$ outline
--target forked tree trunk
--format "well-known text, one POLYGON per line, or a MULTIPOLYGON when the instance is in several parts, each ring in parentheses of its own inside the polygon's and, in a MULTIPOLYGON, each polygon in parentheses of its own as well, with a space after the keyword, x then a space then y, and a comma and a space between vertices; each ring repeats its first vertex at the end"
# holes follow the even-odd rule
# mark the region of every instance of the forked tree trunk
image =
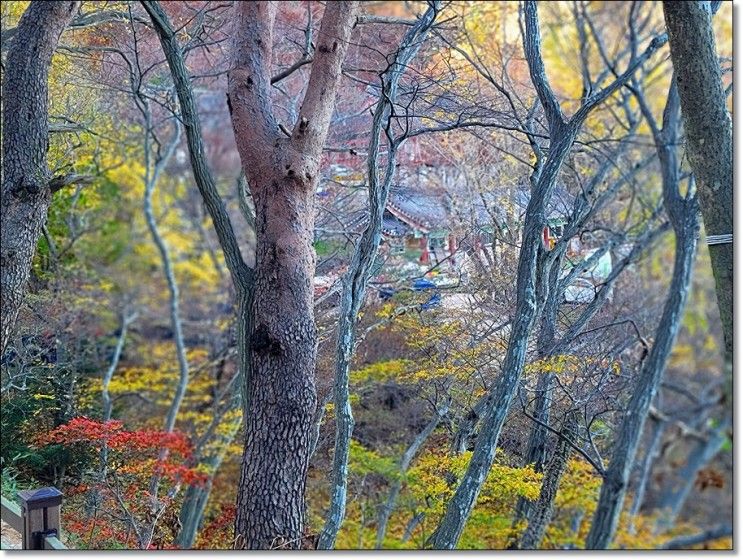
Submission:
POLYGON ((2 323, 0 334, 0 356, 4 353, 12 332, 25 295, 33 258, 52 198, 51 179, 46 159, 49 144, 48 115, 48 75, 52 57, 62 32, 78 9, 80 2, 74 1, 43 2, 34 0, 21 17, 3 69, 2 96, 3 104, 2 127, 2 189, 0 223, 0 319, 2 323))
POLYGON ((538 189, 532 196, 526 212, 527 216, 520 257, 517 287, 517 314, 513 325, 503 370, 490 392, 493 396, 489 409, 486 413, 469 466, 453 497, 447 506, 446 511, 436 531, 432 536, 429 544, 435 549, 450 549, 456 546, 494 460, 498 438, 522 374, 528 343, 536 313, 535 285, 536 281, 534 273, 544 220, 545 199, 550 196, 562 163, 572 145, 577 130, 566 131, 558 137, 553 137, 550 166, 543 172, 538 189))
POLYGON ((356 9, 356 2, 328 3, 322 22, 308 86, 297 121, 289 138, 282 136, 271 106, 270 71, 276 4, 268 2, 243 2, 235 4, 233 62, 228 78, 228 101, 238 148, 255 205, 257 248, 252 323, 249 327, 250 375, 246 380, 246 440, 238 492, 235 548, 301 548, 304 527, 305 485, 312 441, 312 427, 316 404, 315 382, 316 332, 313 308, 315 255, 313 247, 314 225, 314 195, 319 175, 321 158, 356 9))

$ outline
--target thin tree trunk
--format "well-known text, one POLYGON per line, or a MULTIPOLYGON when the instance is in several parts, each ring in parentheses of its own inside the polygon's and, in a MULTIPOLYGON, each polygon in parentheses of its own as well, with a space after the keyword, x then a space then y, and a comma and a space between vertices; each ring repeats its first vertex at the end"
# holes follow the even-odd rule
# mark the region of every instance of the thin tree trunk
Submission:
POLYGON ((375 549, 381 549, 383 544, 387 529, 387 525, 390 517, 396 506, 397 500, 402 486, 402 482, 413 460, 424 443, 425 443, 448 412, 448 405, 447 405, 436 411, 435 417, 428 423, 421 433, 419 433, 403 455, 400 464, 400 477, 393 482, 387 499, 380 509, 377 524, 377 532, 375 545, 375 549))
POLYGON ((190 485, 185 494, 179 517, 182 525, 175 542, 181 548, 188 549, 192 547, 195 541, 212 488, 213 481, 224 459, 227 448, 232 442, 238 433, 241 423, 237 422, 220 443, 221 449, 211 455, 203 462, 209 471, 209 476, 205 485, 190 485))
MULTIPOLYGON (((533 416, 539 421, 533 423, 528 442, 523 465, 533 465, 534 472, 542 472, 547 455, 548 429, 553 391, 554 375, 550 373, 542 373, 538 381, 535 390, 535 399, 533 416)), ((559 276, 562 266, 562 258, 557 258, 552 264, 549 273, 549 281, 545 287, 548 291, 542 314, 541 327, 537 342, 537 355, 539 359, 545 358, 553 344, 556 330, 557 314, 564 290, 558 290, 559 276)), ((532 502, 521 496, 517 502, 514 523, 528 515, 532 502)))
POLYGON ((328 3, 322 22, 308 85, 297 122, 289 138, 282 136, 271 105, 270 74, 276 4, 268 2, 244 2, 235 4, 232 58, 233 64, 228 76, 228 102, 239 151, 256 210, 256 270, 249 340, 250 350, 250 375, 246 380, 246 440, 238 492, 235 547, 252 549, 301 548, 304 527, 305 487, 312 440, 312 422, 316 407, 315 371, 316 353, 316 332, 313 301, 314 253, 314 200, 322 154, 356 10, 356 2, 328 3))
POLYGON ((521 540, 519 548, 524 549, 538 549, 540 546, 553 515, 554 509, 554 503, 559 487, 560 482, 572 453, 572 449, 566 438, 574 440, 577 428, 577 418, 575 412, 569 412, 566 420, 551 459, 545 470, 539 497, 530 509, 527 528, 521 540))
MULTIPOLYGON (((236 238, 231 220, 217 189, 216 184, 206 159, 200 120, 198 116, 196 101, 182 50, 169 19, 157 1, 143 0, 142 5, 148 13, 159 38, 175 84, 181 110, 181 119, 184 125, 191 163, 195 181, 214 226, 236 294, 237 304, 237 338, 239 369, 242 380, 241 386, 243 397, 243 417, 246 418, 247 404, 247 387, 250 376, 250 345, 249 334, 252 328, 252 315, 254 272, 249 268, 244 260, 236 238)), ((254 217, 244 208, 243 213, 251 228, 255 227, 254 217)))
POLYGON ((112 416, 112 402, 109 391, 109 385, 118 366, 125 342, 129 327, 136 318, 138 314, 125 311, 121 315, 120 332, 109 367, 105 373, 102 382, 102 420, 104 423, 110 420, 112 416))
POLYGON ((434 21, 439 9, 438 1, 430 2, 425 14, 406 33, 391 65, 381 76, 382 94, 374 113, 368 157, 369 205, 369 222, 357 244, 347 273, 344 277, 339 320, 334 389, 335 403, 336 432, 333 465, 333 476, 330 507, 317 545, 318 549, 332 549, 345 515, 349 452, 354 423, 350 402, 349 387, 349 375, 356 339, 356 326, 358 314, 364 302, 368 282, 372 275, 382 234, 382 220, 390 188, 396 169, 396 153, 401 142, 388 136, 387 162, 381 183, 378 172, 381 134, 388 129, 389 121, 396 100, 399 80, 418 51, 434 21))
POLYGON ((699 226, 699 210, 696 196, 690 193, 685 197, 680 194, 680 164, 677 151, 679 121, 678 96, 673 77, 663 118, 663 128, 659 130, 642 96, 638 94, 637 99, 653 132, 662 172, 664 204, 676 236, 674 267, 668 295, 660 321, 656 330, 655 342, 643 365, 614 445, 614 451, 602 485, 598 503, 586 542, 586 549, 607 549, 614 537, 625 497, 630 470, 635 460, 637 449, 650 406, 661 381, 667 359, 677 335, 687 295, 692 272, 699 226))
POLYGON ((172 432, 175 427, 177 416, 187 388, 189 376, 189 368, 182 328, 182 323, 180 315, 180 299, 179 288, 175 276, 169 249, 160 232, 154 216, 152 197, 162 171, 175 150, 180 140, 180 125, 176 124, 176 129, 163 157, 154 163, 154 167, 150 165, 150 147, 151 123, 148 107, 146 118, 145 158, 146 170, 145 186, 144 211, 147 224, 154 242, 159 252, 169 293, 169 308, 170 320, 176 347, 176 353, 179 371, 179 377, 173 397, 165 419, 164 428, 166 432, 172 432))
POLYGON ((492 398, 476 442, 472 458, 465 474, 449 504, 437 529, 430 539, 430 545, 437 549, 454 548, 459 539, 495 457, 496 445, 502 426, 518 385, 525 361, 528 343, 537 310, 536 289, 538 280, 536 276, 537 259, 541 244, 541 233, 546 222, 545 213, 546 201, 550 198, 563 162, 567 156, 580 127, 580 121, 566 123, 547 84, 541 59, 541 49, 537 26, 536 7, 532 1, 526 5, 527 15, 527 32, 524 40, 533 81, 542 83, 540 97, 550 120, 550 149, 546 162, 533 191, 525 213, 525 222, 518 267, 516 311, 502 373, 489 392, 492 398))
POLYGON ((517 308, 502 374, 490 390, 493 396, 491 407, 487 412, 475 445, 473 455, 466 472, 449 504, 439 526, 430 540, 431 547, 438 549, 454 548, 459 539, 495 457, 496 445, 504 421, 518 385, 524 365, 529 337, 536 313, 535 284, 536 259, 539 248, 544 219, 545 202, 554 187, 559 169, 571 146, 577 131, 566 132, 558 138, 552 138, 555 142, 551 148, 551 156, 545 168, 537 191, 532 194, 526 214, 526 222, 519 263, 517 287, 517 308))
MULTIPOLYGON (((145 219, 160 256, 169 293, 169 315, 175 343, 179 374, 172 400, 167 412, 164 424, 164 431, 170 433, 174 431, 176 422, 189 382, 189 368, 180 314, 180 295, 168 246, 160 233, 154 215, 152 196, 161 174, 180 141, 181 125, 175 120, 175 131, 162 157, 151 163, 151 146, 152 124, 148 101, 144 98, 140 98, 140 106, 145 117, 145 140, 144 144, 145 160, 145 184, 144 209, 145 219)), ((156 472, 150 480, 149 493, 153 503, 153 513, 161 511, 164 505, 159 502, 157 497, 161 475, 156 472)), ((144 539, 141 548, 148 548, 155 529, 154 523, 143 533, 144 539)), ((168 455, 167 449, 161 449, 158 460, 163 461, 168 455)), ((160 515, 156 513, 153 517, 156 521, 160 515)))
MULTIPOLYGON (((179 101, 195 181, 214 226, 236 294, 237 306, 237 342, 239 375, 241 386, 243 422, 249 417, 249 388, 251 384, 251 335, 253 328, 253 313, 255 273, 244 260, 228 213, 216 187, 216 183, 206 160, 200 121, 190 76, 185 64, 185 59, 171 22, 157 1, 143 0, 142 4, 149 15, 156 30, 173 78, 179 101)), ((252 215, 241 207, 250 228, 255 228, 255 221, 250 219, 252 215)), ((192 538, 187 531, 184 535, 184 542, 192 538)), ((204 511, 194 517, 200 518, 204 511)), ((190 525, 198 525, 195 520, 190 525)))
POLYGON ((204 485, 190 485, 184 494, 183 500, 179 516, 181 527, 175 540, 175 544, 182 549, 189 549, 193 547, 204 512, 212 489, 213 477, 210 476, 204 485))
POLYGON ((675 2, 663 1, 664 18, 668 30, 670 51, 677 82, 687 144, 686 154, 695 177, 708 243, 725 343, 725 357, 728 375, 732 376, 733 327, 733 177, 732 124, 727 108, 727 97, 722 82, 722 73, 716 48, 714 32, 711 21, 712 12, 704 6, 708 2, 675 2))
POLYGON ((62 32, 69 23, 80 5, 78 1, 43 2, 34 0, 22 15, 3 68, 2 93, 3 104, 2 119, 2 182, 0 220, 0 314, 2 325, 0 332, 0 357, 4 354, 25 295, 33 258, 52 198, 51 178, 46 159, 49 144, 48 105, 48 75, 52 57, 62 32))
POLYGON ((413 516, 406 526, 404 533, 402 537, 401 542, 405 543, 410 539, 414 531, 423 520, 425 517, 425 513, 419 512, 413 516))
MULTIPOLYGON (((125 342, 129 325, 137 318, 137 313, 129 313, 125 310, 121 315, 120 332, 109 367, 105 373, 102 382, 102 422, 108 422, 112 416, 112 402, 109 390, 109 385, 118 366, 125 342)), ((104 442, 101 452, 101 477, 105 479, 107 469, 108 449, 104 442)))
POLYGON ((671 527, 680 513, 696 482, 698 472, 714 458, 728 439, 728 431, 731 426, 731 419, 728 415, 725 420, 716 427, 705 441, 698 441, 690 453, 685 465, 674 476, 671 483, 664 490, 658 501, 657 508, 661 511, 656 532, 661 532, 671 527))
MULTIPOLYGON (((534 422, 532 427, 527 445, 527 450, 523 461, 523 465, 532 465, 535 472, 542 472, 547 458, 548 431, 545 425, 549 425, 552 400, 554 389, 554 375, 550 373, 540 374, 535 391, 536 395, 533 416, 540 422, 534 422)), ((532 502, 526 498, 520 497, 517 503, 514 518, 514 524, 529 515, 532 502)))
POLYGON ((665 422, 659 419, 655 419, 652 426, 650 439, 641 465, 640 472, 629 513, 630 519, 630 525, 629 529, 630 533, 635 534, 635 529, 634 520, 642 507, 652 471, 653 464, 657 458, 660 446, 665 429, 665 422))

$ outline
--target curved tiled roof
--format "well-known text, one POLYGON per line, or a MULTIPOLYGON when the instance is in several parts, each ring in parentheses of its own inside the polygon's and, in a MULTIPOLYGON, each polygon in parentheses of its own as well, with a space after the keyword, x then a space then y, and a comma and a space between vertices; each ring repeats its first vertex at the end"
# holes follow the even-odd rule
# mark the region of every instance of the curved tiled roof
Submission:
POLYGON ((391 190, 388 200, 387 208, 395 217, 410 226, 427 233, 446 224, 449 220, 448 202, 445 196, 437 193, 423 190, 405 189, 401 187, 396 187, 391 190))

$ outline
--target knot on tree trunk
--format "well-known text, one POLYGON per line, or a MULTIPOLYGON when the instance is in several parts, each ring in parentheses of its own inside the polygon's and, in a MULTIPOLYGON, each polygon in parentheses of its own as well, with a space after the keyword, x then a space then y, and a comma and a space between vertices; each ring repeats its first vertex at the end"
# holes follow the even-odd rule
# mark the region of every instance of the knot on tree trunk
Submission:
POLYGON ((24 199, 34 197, 42 193, 48 186, 47 181, 40 179, 29 177, 26 176, 20 179, 12 188, 10 192, 15 198, 24 199))
POLYGON ((259 324, 253 334, 251 340, 251 347, 257 353, 274 355, 276 356, 281 355, 281 345, 279 341, 271 336, 269 330, 264 324, 259 324))

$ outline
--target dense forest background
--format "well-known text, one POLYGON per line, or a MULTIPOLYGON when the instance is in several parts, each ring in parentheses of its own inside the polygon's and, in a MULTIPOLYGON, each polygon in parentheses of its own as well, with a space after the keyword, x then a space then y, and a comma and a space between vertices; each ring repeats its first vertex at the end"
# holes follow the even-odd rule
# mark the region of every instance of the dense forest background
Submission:
MULTIPOLYGON (((84 2, 2 2, 3 122, 3 291, 18 293, 14 324, 4 296, 0 454, 3 497, 22 489, 53 485, 64 492, 63 539, 69 548, 632 548, 731 548, 733 496, 731 346, 725 346, 733 307, 720 274, 729 204, 715 205, 710 193, 732 192, 732 183, 709 189, 690 113, 681 33, 662 2, 280 2, 84 2), (41 187, 25 191, 10 184, 24 158, 35 158, 41 187), (10 264, 29 235, 27 264, 10 264)), ((719 82, 723 121, 732 109, 732 3, 689 2, 710 27, 714 62, 704 84, 719 82)), ((706 104, 698 119, 713 124, 713 107, 706 104)))

